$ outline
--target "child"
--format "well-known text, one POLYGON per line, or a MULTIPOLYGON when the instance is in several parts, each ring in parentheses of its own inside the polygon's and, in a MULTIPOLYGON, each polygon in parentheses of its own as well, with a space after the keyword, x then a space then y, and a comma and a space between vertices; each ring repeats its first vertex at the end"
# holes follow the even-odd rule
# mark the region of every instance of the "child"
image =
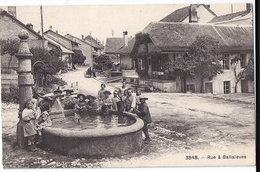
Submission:
POLYGON ((28 138, 28 143, 27 150, 30 151, 36 151, 36 148, 34 144, 35 136, 37 133, 36 127, 35 125, 36 113, 33 109, 33 103, 32 99, 28 99, 25 103, 25 106, 23 111, 22 112, 22 119, 23 123, 24 137, 28 138))
POLYGON ((79 110, 86 109, 87 107, 87 102, 84 100, 86 100, 86 96, 83 94, 77 94, 78 101, 76 101, 76 103, 75 107, 79 110))
POLYGON ((90 101, 87 102, 87 106, 88 112, 93 113, 95 113, 98 107, 97 102, 94 100, 97 98, 91 95, 87 95, 86 98, 90 101))
POLYGON ((143 131, 145 135, 146 139, 145 137, 145 144, 147 144, 151 141, 150 140, 148 129, 148 124, 152 122, 151 117, 149 110, 149 108, 146 102, 144 101, 149 99, 141 95, 139 96, 140 102, 140 103, 138 107, 139 108, 135 110, 137 115, 138 115, 138 117, 142 119, 144 123, 143 131))
POLYGON ((118 95, 118 90, 116 90, 113 92, 114 96, 112 99, 112 110, 118 111, 118 104, 117 103, 121 101, 121 99, 118 95))
POLYGON ((41 114, 40 118, 39 116, 39 121, 37 125, 37 129, 39 137, 39 141, 36 143, 38 144, 42 142, 42 136, 41 138, 42 134, 42 129, 44 128, 52 125, 52 122, 49 116, 49 113, 47 111, 43 111, 41 114))
POLYGON ((75 105, 75 103, 73 97, 71 96, 74 91, 70 89, 67 89, 63 91, 67 92, 66 93, 64 99, 63 98, 62 103, 64 107, 64 109, 74 109, 75 105))
POLYGON ((111 109, 112 103, 112 98, 110 97, 111 93, 110 91, 106 90, 104 93, 103 91, 104 97, 100 105, 101 105, 101 111, 105 114, 107 114, 109 109, 111 109))

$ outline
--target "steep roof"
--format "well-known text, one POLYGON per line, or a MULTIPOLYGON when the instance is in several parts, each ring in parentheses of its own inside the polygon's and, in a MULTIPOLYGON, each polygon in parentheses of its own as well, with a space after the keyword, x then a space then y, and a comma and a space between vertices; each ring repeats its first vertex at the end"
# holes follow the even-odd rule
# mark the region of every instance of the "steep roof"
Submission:
MULTIPOLYGON (((111 37, 106 39, 106 44, 104 52, 107 53, 114 53, 124 46, 124 38, 122 37, 111 37)), ((129 41, 129 38, 128 39, 129 41)))
POLYGON ((191 44, 195 41, 197 36, 207 35, 212 37, 219 41, 219 45, 222 50, 235 50, 233 51, 242 50, 253 50, 253 35, 253 28, 249 26, 247 27, 222 26, 217 26, 206 24, 203 25, 201 24, 179 23, 161 22, 151 22, 141 33, 147 33, 154 44, 158 48, 162 51, 188 51, 191 44))
POLYGON ((56 42, 51 39, 47 37, 45 37, 46 41, 47 39, 49 43, 51 43, 56 46, 60 48, 63 53, 72 54, 74 54, 74 52, 68 49, 62 45, 57 42, 56 42))
MULTIPOLYGON (((162 22, 181 22, 186 19, 189 15, 190 6, 187 6, 176 10, 167 16, 160 20, 162 22)), ((197 8, 202 5, 204 7, 212 14, 215 16, 217 15, 206 5, 204 4, 196 4, 197 8)))
POLYGON ((116 53, 124 55, 129 54, 130 54, 135 44, 136 38, 135 37, 133 38, 132 39, 128 41, 128 46, 122 46, 118 51, 117 49, 116 53))
MULTIPOLYGON (((29 32, 33 34, 37 37, 38 37, 39 40, 42 39, 42 36, 38 33, 29 27, 28 27, 22 22, 15 17, 11 14, 4 10, 0 8, 0 15, 5 15, 11 18, 12 18, 13 21, 15 21, 25 29, 29 31, 29 32)), ((56 47, 58 46, 54 44, 52 44, 54 43, 48 41, 50 44, 56 47)))
POLYGON ((210 23, 214 23, 218 22, 227 21, 240 16, 242 17, 248 14, 250 12, 246 10, 244 11, 242 11, 234 13, 223 15, 214 17, 211 21, 208 22, 210 23))
POLYGON ((78 40, 76 41, 87 44, 93 47, 94 47, 98 48, 96 47, 98 46, 93 43, 87 40, 83 40, 79 38, 69 34, 67 34, 63 36, 71 40, 72 41, 78 40))
POLYGON ((55 32, 52 30, 48 30, 43 33, 45 34, 49 34, 47 33, 51 32, 53 36, 58 37, 60 37, 70 42, 72 42, 76 44, 81 44, 73 40, 71 40, 62 35, 58 34, 60 33, 55 32))
POLYGON ((92 46, 99 49, 103 49, 105 47, 103 45, 96 40, 90 35, 89 35, 85 37, 84 40, 85 41, 92 44, 92 46))

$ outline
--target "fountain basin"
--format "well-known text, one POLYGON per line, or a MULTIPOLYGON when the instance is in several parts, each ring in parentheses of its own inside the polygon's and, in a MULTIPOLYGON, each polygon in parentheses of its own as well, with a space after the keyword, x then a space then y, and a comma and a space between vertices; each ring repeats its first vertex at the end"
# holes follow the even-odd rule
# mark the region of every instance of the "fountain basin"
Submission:
MULTIPOLYGON (((103 128, 87 129, 78 131, 74 131, 69 129, 50 127, 45 128, 42 135, 43 139, 44 146, 49 148, 57 152, 65 155, 86 156, 93 156, 102 157, 123 155, 136 152, 140 150, 142 145, 142 135, 143 121, 130 113, 124 112, 123 115, 136 121, 131 125, 122 127, 110 128, 103 128)), ((60 119, 60 112, 55 112, 50 114, 55 126, 55 121, 60 119)), ((64 112, 65 116, 70 115, 76 112, 75 110, 66 110, 64 112)))

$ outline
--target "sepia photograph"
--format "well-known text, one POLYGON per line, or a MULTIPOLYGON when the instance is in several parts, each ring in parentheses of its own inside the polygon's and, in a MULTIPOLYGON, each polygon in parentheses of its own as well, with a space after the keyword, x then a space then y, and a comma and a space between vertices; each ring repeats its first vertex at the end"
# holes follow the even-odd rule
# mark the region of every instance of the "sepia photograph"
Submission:
POLYGON ((19 5, 13 4, 0 6, 1 83, 2 169, 97 168, 204 167, 256 166, 256 160, 255 63, 254 34, 254 2, 238 2, 232 3, 173 3, 99 4, 19 5))

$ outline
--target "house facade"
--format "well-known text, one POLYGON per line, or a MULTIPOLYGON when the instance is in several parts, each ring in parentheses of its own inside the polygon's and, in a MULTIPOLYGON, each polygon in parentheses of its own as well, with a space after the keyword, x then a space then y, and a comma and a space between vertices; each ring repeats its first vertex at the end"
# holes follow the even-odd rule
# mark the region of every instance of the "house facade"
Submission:
POLYGON ((50 41, 51 42, 53 42, 60 46, 63 51, 62 52, 62 56, 61 60, 65 62, 68 68, 68 69, 72 69, 72 60, 73 50, 79 50, 79 43, 71 40, 59 34, 57 30, 56 32, 53 31, 51 25, 50 28, 48 31, 44 32, 44 37, 50 41))
POLYGON ((67 34, 63 36, 71 40, 79 43, 79 48, 82 52, 86 59, 84 63, 87 66, 93 66, 93 60, 94 56, 100 56, 101 54, 102 46, 96 42, 88 40, 91 38, 87 36, 85 39, 83 35, 82 34, 82 39, 81 39, 69 34, 67 34))
MULTIPOLYGON (((233 63, 231 65, 231 60, 238 55, 243 57, 242 65, 237 65, 236 69, 236 73, 243 69, 248 60, 253 54, 253 28, 249 26, 247 27, 223 26, 178 23, 160 22, 151 22, 141 33, 140 39, 137 34, 138 43, 134 46, 133 50, 136 54, 131 58, 134 58, 134 66, 137 70, 141 78, 149 78, 150 81, 155 79, 160 80, 166 83, 170 81, 174 81, 170 90, 170 92, 181 92, 185 86, 187 91, 194 92, 200 92, 201 84, 200 79, 195 77, 194 79, 187 78, 185 85, 177 76, 164 69, 164 59, 170 59, 173 63, 178 58, 185 58, 185 54, 189 53, 190 45, 195 41, 197 36, 207 35, 215 38, 218 42, 220 52, 223 57, 223 61, 220 61, 223 67, 223 73, 216 76, 209 80, 208 78, 204 78, 203 87, 203 92, 207 93, 226 94, 235 92, 235 84, 236 82, 233 63)), ((242 78, 243 79, 237 83, 237 92, 254 92, 253 81, 242 78)), ((159 88, 164 91, 165 87, 159 88)))
MULTIPOLYGON (((43 41, 41 35, 33 30, 33 25, 31 24, 25 24, 16 18, 16 7, 14 6, 12 7, 7 7, 12 11, 7 11, 0 9, 0 36, 1 40, 15 40, 20 41, 18 37, 18 35, 22 29, 28 31, 29 35, 28 42, 30 48, 35 47, 43 47, 49 51, 53 49, 57 49, 60 51, 60 47, 52 43, 45 39, 43 41)), ((18 85, 18 76, 17 71, 19 67, 18 64, 18 60, 16 56, 15 55, 11 56, 10 54, 4 54, 6 55, 1 55, 1 85, 3 90, 9 91, 9 89, 11 85, 16 86, 18 85)))

